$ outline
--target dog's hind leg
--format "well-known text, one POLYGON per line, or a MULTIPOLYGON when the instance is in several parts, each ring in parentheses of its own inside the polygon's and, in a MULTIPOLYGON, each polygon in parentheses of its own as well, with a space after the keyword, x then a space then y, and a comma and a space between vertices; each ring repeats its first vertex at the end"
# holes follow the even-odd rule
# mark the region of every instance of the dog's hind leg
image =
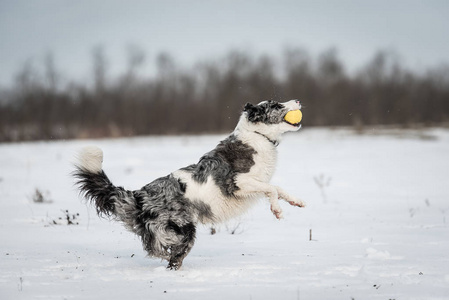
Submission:
POLYGON ((178 270, 182 265, 184 258, 188 255, 194 244, 195 237, 196 233, 196 229, 194 223, 189 223, 181 227, 177 225, 173 222, 170 222, 169 225, 170 229, 174 230, 178 236, 181 236, 181 240, 179 244, 173 245, 170 246, 170 256, 169 263, 167 268, 171 270, 178 270))

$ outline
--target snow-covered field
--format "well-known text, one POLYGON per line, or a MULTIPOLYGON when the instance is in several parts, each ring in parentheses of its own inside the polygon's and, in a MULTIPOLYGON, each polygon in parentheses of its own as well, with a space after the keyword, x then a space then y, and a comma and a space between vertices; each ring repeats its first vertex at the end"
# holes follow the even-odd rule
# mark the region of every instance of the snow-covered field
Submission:
POLYGON ((197 161, 200 156, 214 147, 223 136, 154 137, 88 141, 49 142, 0 145, 0 299, 280 299, 449 299, 449 130, 435 129, 420 132, 384 130, 377 134, 358 135, 347 130, 306 129, 286 136, 279 148, 279 163, 273 182, 307 202, 308 208, 300 209, 282 203, 285 219, 278 222, 270 212, 268 203, 263 201, 246 215, 218 228, 215 235, 210 235, 210 228, 200 227, 195 246, 179 272, 165 270, 166 262, 146 257, 139 240, 117 223, 97 218, 94 210, 80 199, 70 176, 72 158, 78 149, 91 143, 102 147, 105 153, 104 168, 113 182, 131 189, 137 189, 155 178, 197 161), (40 191, 44 197, 38 198, 35 191, 40 191))

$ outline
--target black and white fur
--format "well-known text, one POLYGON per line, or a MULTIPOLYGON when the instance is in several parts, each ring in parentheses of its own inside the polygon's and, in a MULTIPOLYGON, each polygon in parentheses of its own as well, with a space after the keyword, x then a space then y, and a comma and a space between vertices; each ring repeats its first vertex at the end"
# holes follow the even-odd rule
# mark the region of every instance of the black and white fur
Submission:
POLYGON ((301 124, 290 124, 283 119, 288 111, 300 109, 302 105, 296 99, 286 102, 264 101, 257 105, 247 104, 233 133, 218 144, 216 148, 202 156, 198 163, 177 170, 167 176, 156 179, 139 190, 131 191, 113 185, 102 169, 103 152, 97 147, 84 148, 80 154, 74 175, 78 179, 77 183, 82 193, 95 204, 98 214, 113 217, 141 238, 144 249, 152 256, 168 260, 168 269, 179 269, 194 244, 197 223, 214 224, 226 221, 245 212, 262 197, 267 197, 271 205, 271 209, 276 218, 282 219, 282 211, 277 199, 282 199, 295 206, 304 207, 303 202, 289 195, 280 188, 269 183, 274 172, 277 158, 277 146, 283 133, 289 131, 297 131, 301 124))

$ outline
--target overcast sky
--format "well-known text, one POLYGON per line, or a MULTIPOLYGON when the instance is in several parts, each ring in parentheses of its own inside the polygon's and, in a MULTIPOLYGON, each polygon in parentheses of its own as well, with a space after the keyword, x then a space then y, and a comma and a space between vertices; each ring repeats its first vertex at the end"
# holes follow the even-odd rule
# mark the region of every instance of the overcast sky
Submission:
POLYGON ((339 56, 351 71, 366 63, 378 49, 394 50, 402 56, 404 64, 414 69, 425 69, 449 61, 449 0, 435 1, 378 1, 282 1, 212 1, 166 1, 68 0, 0 0, 0 85, 9 85, 14 75, 27 60, 39 67, 47 53, 53 53, 57 69, 68 78, 90 78, 92 65, 92 48, 103 45, 113 74, 122 71, 126 64, 126 52, 130 45, 136 45, 146 53, 145 71, 149 72, 154 64, 154 58, 160 51, 168 51, 179 62, 187 66, 198 60, 224 55, 229 49, 247 49, 257 54, 264 53, 280 56, 285 46, 305 48, 313 55, 334 46, 338 49, 339 56))

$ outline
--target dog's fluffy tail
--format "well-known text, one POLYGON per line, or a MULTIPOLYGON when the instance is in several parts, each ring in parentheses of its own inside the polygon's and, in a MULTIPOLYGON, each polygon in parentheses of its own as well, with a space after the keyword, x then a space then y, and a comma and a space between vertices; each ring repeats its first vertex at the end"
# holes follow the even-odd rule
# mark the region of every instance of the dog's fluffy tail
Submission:
POLYGON ((77 180, 76 184, 77 184, 82 194, 95 205, 98 215, 115 216, 122 220, 126 214, 126 210, 131 210, 135 209, 135 201, 132 192, 127 191, 120 187, 114 186, 106 175, 102 168, 103 153, 101 149, 97 147, 90 146, 81 150, 77 157, 77 161, 75 164, 76 171, 72 174, 77 180))

